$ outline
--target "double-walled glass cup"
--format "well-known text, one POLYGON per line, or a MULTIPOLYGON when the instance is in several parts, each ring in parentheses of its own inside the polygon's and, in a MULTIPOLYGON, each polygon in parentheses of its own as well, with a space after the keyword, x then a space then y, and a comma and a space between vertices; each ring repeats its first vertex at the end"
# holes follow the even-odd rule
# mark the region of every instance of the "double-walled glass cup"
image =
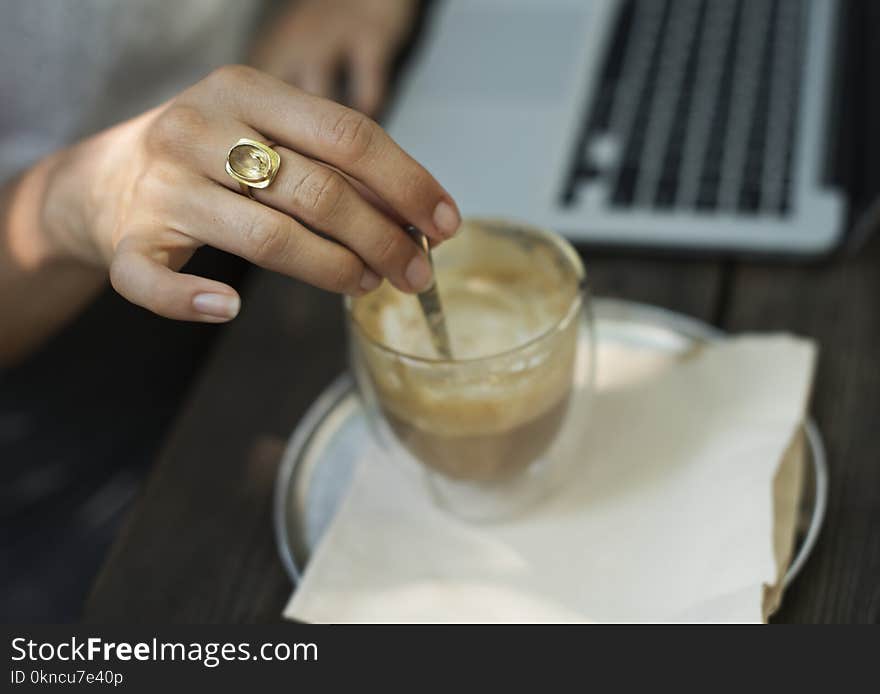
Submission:
POLYGON ((423 472, 437 502, 458 515, 475 521, 507 517, 530 506, 564 480, 568 467, 576 462, 570 439, 582 430, 592 383, 593 342, 584 269, 576 252, 561 236, 540 229, 496 220, 466 220, 459 235, 434 250, 435 275, 447 320, 453 356, 444 360, 434 349, 417 298, 403 294, 386 283, 375 292, 347 302, 352 368, 373 430, 386 453, 423 472))

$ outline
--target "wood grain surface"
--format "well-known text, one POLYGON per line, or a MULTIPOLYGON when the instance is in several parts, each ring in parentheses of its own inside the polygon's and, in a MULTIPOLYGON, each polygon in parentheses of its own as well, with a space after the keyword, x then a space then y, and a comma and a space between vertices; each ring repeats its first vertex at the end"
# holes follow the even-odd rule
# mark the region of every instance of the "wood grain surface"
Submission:
MULTIPOLYGON (((345 368, 345 345, 340 298, 266 272, 256 272, 245 287, 242 313, 225 333, 204 370, 96 582, 85 611, 88 622, 232 622, 277 621, 292 589, 276 553, 271 521, 273 483, 282 447, 301 416, 326 385, 345 368)), ((814 554, 788 592, 774 622, 880 622, 880 320, 880 238, 876 237, 856 254, 811 264, 676 259, 636 254, 615 255, 582 250, 595 294, 663 305, 735 332, 787 330, 818 340, 820 357, 812 409, 826 441, 830 471, 830 497, 825 524, 814 554)), ((854 125, 870 116, 872 123, 862 134, 862 143, 877 143, 880 91, 860 95, 842 122, 854 125)), ((852 145, 845 156, 862 158, 850 183, 866 197, 880 188, 876 154, 852 145)), ((880 22, 876 3, 858 3, 852 41, 880 22)), ((866 51, 880 44, 863 38, 866 51)))
MULTIPOLYGON (((283 444, 302 414, 326 385, 346 366, 340 298, 269 273, 256 273, 246 287, 243 312, 223 338, 157 462, 151 478, 105 564, 86 607, 89 621, 177 621, 181 622, 276 621, 292 589, 277 557, 271 523, 272 488, 283 444)), ((831 489, 826 524, 815 553, 785 597, 777 622, 876 622, 880 617, 880 462, 878 458, 880 398, 880 272, 880 245, 877 241, 854 257, 819 265, 739 264, 583 254, 596 294, 654 303, 710 321, 732 331, 788 330, 817 339, 822 350, 812 409, 825 436, 831 471, 831 489)))

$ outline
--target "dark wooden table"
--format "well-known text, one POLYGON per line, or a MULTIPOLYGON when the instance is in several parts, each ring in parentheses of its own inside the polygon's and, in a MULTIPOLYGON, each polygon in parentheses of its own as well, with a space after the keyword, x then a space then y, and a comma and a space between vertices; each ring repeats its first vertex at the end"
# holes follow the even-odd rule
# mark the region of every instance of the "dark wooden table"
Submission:
MULTIPOLYGON (((301 416, 325 386, 345 368, 345 348, 340 299, 296 282, 266 273, 255 273, 245 290, 242 315, 229 327, 204 371, 96 582, 84 614, 88 620, 206 622, 276 621, 292 590, 275 550, 271 519, 273 482, 283 446, 301 416)), ((647 255, 614 255, 586 250, 582 251, 597 294, 656 304, 692 315, 732 332, 784 330, 815 338, 821 349, 812 410, 826 441, 830 472, 830 489, 826 519, 818 544, 800 576, 788 590, 775 622, 880 622, 880 237, 879 233, 861 252, 812 264, 668 259, 647 255)), ((842 83, 837 169, 855 201, 870 201, 880 190, 880 91, 860 85, 874 85, 880 61, 880 2, 851 0, 845 24, 848 60, 842 83)))
MULTIPOLYGON (((245 289, 243 314, 225 332, 156 464, 153 473, 97 579, 85 613, 89 621, 239 622, 277 620, 292 590, 275 550, 271 520, 273 483, 282 447, 298 420, 324 387, 346 366, 340 299, 280 276, 256 272, 245 289)), ((825 437, 830 469, 830 493, 826 521, 813 555, 788 592, 775 622, 880 622, 880 332, 880 236, 858 254, 810 265, 677 259, 583 252, 597 294, 657 304, 701 318, 731 332, 785 330, 816 339, 821 350, 812 410, 825 437)))

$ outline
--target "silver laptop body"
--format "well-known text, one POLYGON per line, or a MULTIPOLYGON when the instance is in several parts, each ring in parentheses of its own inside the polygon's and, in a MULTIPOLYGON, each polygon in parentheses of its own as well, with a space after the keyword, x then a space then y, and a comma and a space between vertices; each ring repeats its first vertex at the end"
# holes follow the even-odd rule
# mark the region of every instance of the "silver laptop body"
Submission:
POLYGON ((446 0, 435 5, 424 45, 408 71, 387 124, 392 135, 431 170, 455 197, 465 215, 509 217, 553 228, 577 242, 763 253, 820 254, 837 245, 844 227, 845 196, 825 183, 836 13, 834 0, 446 0))

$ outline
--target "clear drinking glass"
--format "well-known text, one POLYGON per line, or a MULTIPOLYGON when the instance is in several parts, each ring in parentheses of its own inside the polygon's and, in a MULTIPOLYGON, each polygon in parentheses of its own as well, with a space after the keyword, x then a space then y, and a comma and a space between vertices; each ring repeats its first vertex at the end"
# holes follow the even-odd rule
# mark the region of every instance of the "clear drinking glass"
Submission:
POLYGON ((567 468, 577 460, 575 439, 582 430, 592 387, 594 344, 583 263, 568 241, 551 232, 506 221, 466 220, 459 235, 434 250, 435 273, 451 339, 453 359, 442 359, 434 350, 417 299, 394 289, 387 283, 371 294, 346 301, 352 366, 368 417, 384 451, 423 473, 437 503, 458 515, 475 521, 508 517, 537 501, 565 479, 567 468))

